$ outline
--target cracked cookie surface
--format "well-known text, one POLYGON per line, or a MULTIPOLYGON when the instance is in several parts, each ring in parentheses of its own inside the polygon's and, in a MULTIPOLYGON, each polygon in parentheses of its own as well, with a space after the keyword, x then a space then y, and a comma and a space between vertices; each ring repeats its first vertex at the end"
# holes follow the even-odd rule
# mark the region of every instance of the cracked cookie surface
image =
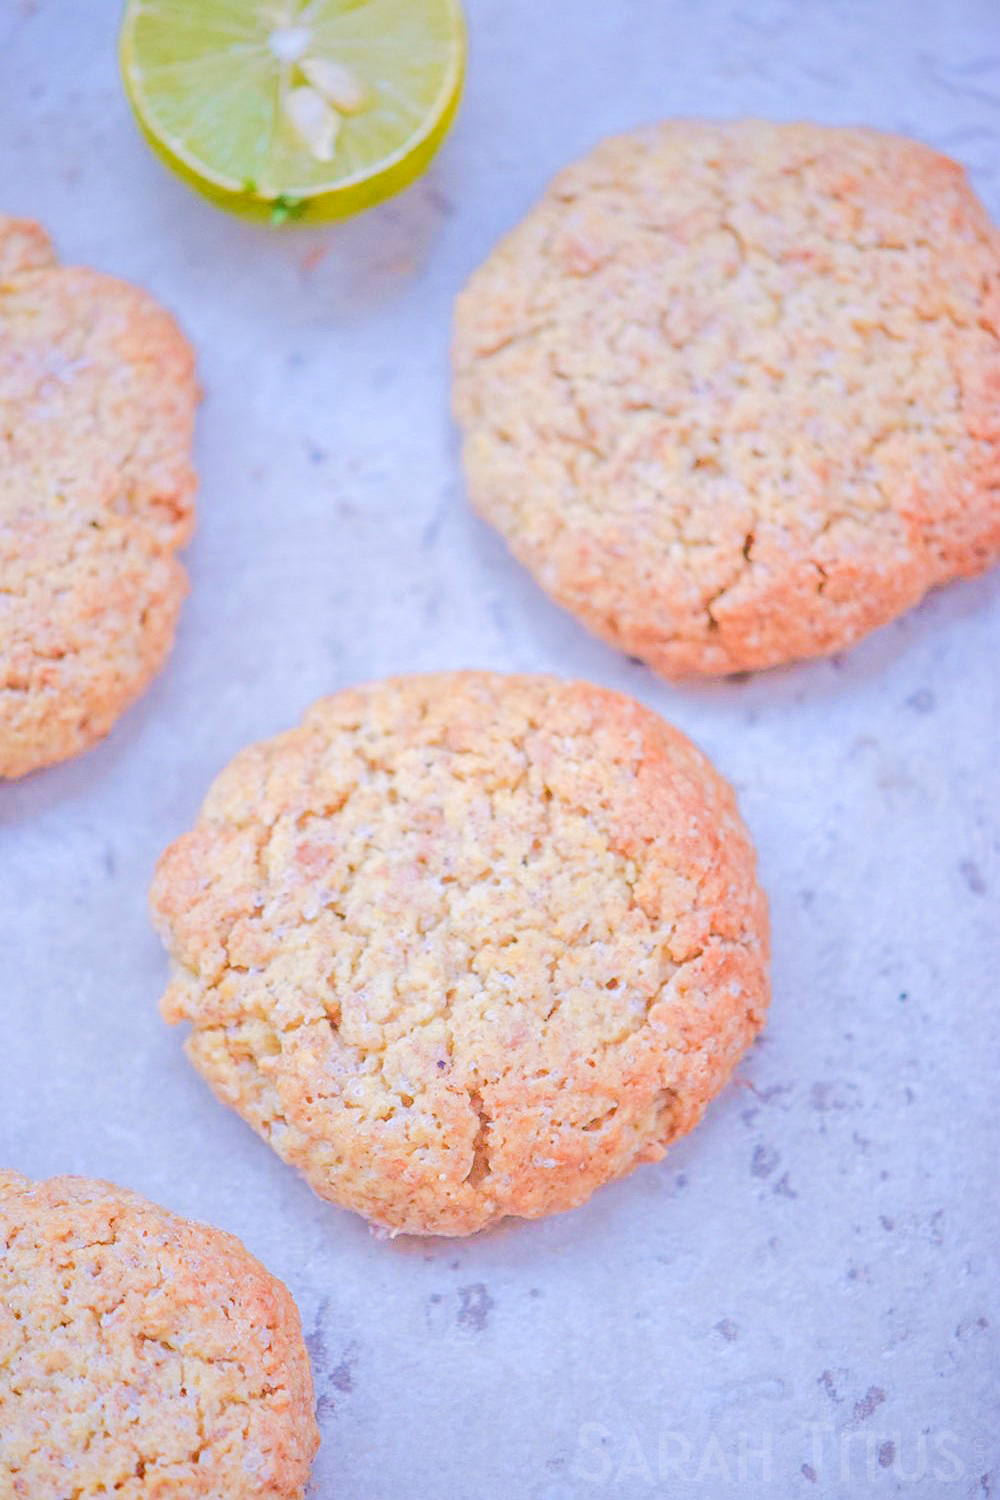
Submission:
POLYGON ((60 266, 38 224, 0 217, 0 777, 14 777, 79 753, 103 737, 160 667, 169 650, 187 583, 176 554, 192 531, 194 475, 189 462, 196 392, 192 351, 171 317, 143 291, 96 271, 60 266))
POLYGON ((455 399, 471 501, 552 596, 601 636, 669 676, 749 670, 842 649, 915 604, 931 586, 990 567, 1000 556, 1000 237, 956 163, 915 142, 869 130, 787 124, 671 122, 612 139, 558 175, 539 204, 477 271, 458 300, 454 341, 455 399))
POLYGON ((313 1414, 312 1376, 295 1306, 287 1290, 229 1234, 175 1216, 134 1194, 103 1182, 68 1176, 35 1183, 15 1172, 0 1170, 0 1498, 10 1500, 84 1500, 113 1493, 125 1500, 301 1500, 319 1438, 313 1414))
POLYGON ((173 979, 161 1003, 168 1021, 191 1021, 188 1055, 213 1088, 325 1196, 394 1231, 452 1234, 471 1233, 507 1215, 536 1217, 583 1203, 599 1185, 663 1154, 669 1142, 692 1127, 760 1028, 767 1003, 767 918, 750 844, 731 791, 692 743, 646 707, 600 688, 551 678, 468 672, 399 678, 340 693, 313 706, 300 727, 242 752, 214 783, 194 829, 171 845, 159 862, 151 899, 154 919, 173 960, 173 979))

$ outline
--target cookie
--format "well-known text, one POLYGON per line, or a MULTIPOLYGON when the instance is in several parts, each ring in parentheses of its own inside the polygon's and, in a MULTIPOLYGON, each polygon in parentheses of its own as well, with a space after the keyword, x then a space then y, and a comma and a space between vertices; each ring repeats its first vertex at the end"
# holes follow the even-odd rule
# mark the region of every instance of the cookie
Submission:
POLYGON ((0 1498, 13 1500, 84 1500, 113 1493, 125 1500, 301 1500, 318 1442, 310 1367, 294 1302, 284 1288, 229 1234, 184 1220, 130 1192, 103 1182, 68 1176, 35 1183, 15 1172, 0 1171, 0 1498))
POLYGON ((540 202, 476 272, 457 302, 454 398, 472 503, 549 593, 601 637, 671 677, 761 668, 843 649, 912 606, 933 586, 981 571, 1000 559, 1000 237, 956 163, 916 142, 871 130, 799 125, 674 122, 611 139, 556 177, 540 202))
POLYGON ((479 1230, 508 1215, 534 1218, 582 1204, 600 1184, 663 1156, 667 1144, 693 1127, 762 1024, 768 998, 766 908, 755 878, 753 852, 730 789, 688 740, 646 707, 602 688, 550 678, 469 672, 399 678, 340 693, 314 705, 300 727, 242 752, 214 782, 195 827, 164 852, 155 875, 151 909, 174 966, 161 1009, 168 1022, 190 1021, 187 1054, 204 1077, 318 1192, 392 1231, 457 1235, 479 1230))
POLYGON ((160 668, 169 650, 187 578, 175 554, 192 533, 194 477, 189 460, 196 393, 192 351, 172 319, 144 292, 105 274, 58 265, 44 232, 34 223, 0 217, 0 777, 12 778, 78 753, 101 738, 160 668))

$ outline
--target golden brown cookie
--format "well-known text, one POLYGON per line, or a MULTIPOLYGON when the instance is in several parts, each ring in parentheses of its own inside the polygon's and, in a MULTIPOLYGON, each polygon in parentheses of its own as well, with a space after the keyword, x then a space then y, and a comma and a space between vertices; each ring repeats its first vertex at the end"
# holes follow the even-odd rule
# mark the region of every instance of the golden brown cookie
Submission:
POLYGON ((916 142, 870 130, 800 125, 673 122, 610 140, 558 175, 541 201, 477 271, 458 301, 454 346, 455 396, 471 499, 550 594, 599 635, 670 676, 759 668, 842 649, 917 602, 934 585, 987 568, 1000 558, 1000 237, 956 163, 916 142))
POLYGON ((601 1184, 663 1154, 669 1142, 693 1127, 759 1029, 767 1006, 767 921, 750 843, 731 790, 685 737, 637 702, 596 687, 552 678, 469 672, 399 678, 341 693, 315 704, 300 727, 240 753, 213 785, 194 830, 172 844, 159 863, 152 894, 153 917, 172 956, 174 977, 161 1003, 166 1019, 193 1023, 186 1050, 203 1077, 322 1194, 395 1231, 464 1235, 508 1215, 535 1217, 579 1205, 601 1184))
POLYGON ((14 777, 80 752, 102 737, 158 670, 170 647, 187 578, 175 555, 192 531, 194 476, 189 460, 196 393, 192 352, 172 319, 143 291, 96 271, 60 266, 38 224, 0 217, 0 777, 14 777))
POLYGON ((109 1495, 134 1500, 301 1500, 319 1439, 313 1412, 312 1377, 295 1306, 286 1289, 230 1235, 180 1218, 111 1184, 68 1176, 35 1183, 15 1172, 0 1171, 0 1497, 4 1500, 80 1500, 109 1495))

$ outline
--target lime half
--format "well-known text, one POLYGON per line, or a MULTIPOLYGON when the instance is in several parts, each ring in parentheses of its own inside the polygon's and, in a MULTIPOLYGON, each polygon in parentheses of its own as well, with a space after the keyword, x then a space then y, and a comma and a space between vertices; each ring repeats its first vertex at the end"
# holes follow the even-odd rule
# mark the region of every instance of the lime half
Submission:
POLYGON ((465 28, 459 0, 127 0, 119 51, 126 89, 142 130, 154 150, 190 184, 226 209, 275 223, 327 221, 354 213, 402 189, 424 170, 442 141, 458 105, 465 71, 465 28))

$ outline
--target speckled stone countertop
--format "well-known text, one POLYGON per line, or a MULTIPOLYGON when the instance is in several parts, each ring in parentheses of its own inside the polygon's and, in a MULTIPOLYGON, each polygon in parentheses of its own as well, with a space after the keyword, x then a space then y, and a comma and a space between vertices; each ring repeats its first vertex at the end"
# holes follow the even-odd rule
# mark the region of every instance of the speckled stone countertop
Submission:
POLYGON ((276 234, 228 221, 165 174, 140 143, 117 82, 114 0, 5 0, 0 9, 0 207, 43 219, 66 260, 94 264, 144 283, 177 312, 198 349, 205 398, 199 426, 200 526, 188 558, 194 586, 169 668, 103 747, 74 763, 0 789, 0 1160, 35 1176, 71 1171, 107 1177, 237 1233, 294 1291, 313 1353, 324 1439, 312 1494, 380 1500, 584 1500, 591 1495, 986 1496, 1000 1492, 1000 1199, 996 1175, 1000 944, 1000 575, 949 588, 845 657, 740 682, 672 689, 602 646, 547 601, 466 508, 448 413, 447 349, 451 300, 467 274, 561 165, 606 132, 670 113, 806 117, 903 129, 957 155, 1000 216, 1000 9, 986 0, 472 0, 468 99, 433 172, 401 199, 334 231, 276 234), (373 1240, 360 1220, 321 1201, 199 1083, 155 1009, 166 966, 146 919, 145 892, 157 852, 189 824, 211 776, 245 742, 292 724, 315 695, 388 672, 459 665, 552 670, 632 691, 690 732, 738 787, 773 904, 775 994, 769 1029, 702 1127, 668 1156, 569 1215, 461 1241, 373 1240))

